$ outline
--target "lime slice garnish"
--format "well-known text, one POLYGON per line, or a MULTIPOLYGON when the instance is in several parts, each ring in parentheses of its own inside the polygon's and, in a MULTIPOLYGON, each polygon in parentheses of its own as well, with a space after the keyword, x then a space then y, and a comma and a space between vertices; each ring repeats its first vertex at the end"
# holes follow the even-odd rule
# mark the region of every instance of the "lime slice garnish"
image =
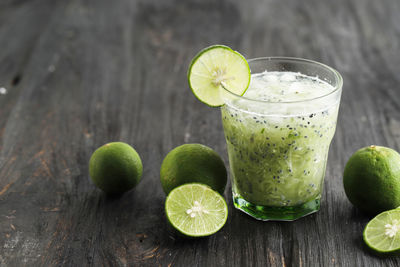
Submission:
POLYGON ((229 91, 238 95, 243 95, 249 86, 250 80, 250 68, 245 58, 239 53, 226 46, 220 45, 213 45, 202 50, 195 56, 191 62, 188 72, 188 80, 190 88, 196 97, 202 102, 213 107, 222 106, 224 103, 220 96, 220 89, 222 86, 229 91))
POLYGON ((371 220, 366 226, 363 233, 364 241, 371 249, 377 253, 382 254, 392 254, 396 253, 400 251, 400 212, 399 208, 394 210, 391 210, 381 213, 371 220))
POLYGON ((166 200, 165 207, 166 214, 169 221, 172 226, 181 233, 187 236, 196 237, 208 236, 215 233, 223 227, 227 219, 228 212, 227 205, 223 197, 218 193, 205 185, 194 183, 193 183, 180 186, 171 191, 166 200))

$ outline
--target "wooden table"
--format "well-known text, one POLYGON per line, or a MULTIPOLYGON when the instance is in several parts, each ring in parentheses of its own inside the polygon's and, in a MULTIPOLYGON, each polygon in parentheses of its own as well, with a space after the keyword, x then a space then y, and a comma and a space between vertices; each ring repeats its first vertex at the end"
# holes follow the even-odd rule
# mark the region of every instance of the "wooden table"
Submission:
POLYGON ((247 1, 179 0, 123 1, 95 0, 88 1, 20 0, 2 0, 0 4, 0 88, 0 130, 0 266, 364 266, 399 266, 400 258, 383 259, 372 256, 363 245, 362 230, 370 218, 352 207, 345 195, 342 184, 343 168, 350 155, 359 148, 372 144, 400 148, 400 2, 396 0, 379 1, 369 0, 304 1, 292 0, 247 1), (188 88, 186 72, 191 59, 201 48, 220 42, 242 52, 248 58, 277 55, 301 57, 320 61, 338 69, 345 80, 337 129, 330 151, 321 210, 317 213, 294 222, 259 222, 233 208, 229 185, 225 193, 229 208, 229 219, 223 229, 209 238, 186 240, 169 235, 164 214, 164 195, 159 180, 159 168, 164 156, 173 148, 184 143, 202 143, 215 149, 228 164, 219 110, 207 107, 196 99, 188 88), (117 139, 135 146, 145 164, 142 182, 133 190, 119 198, 107 198, 91 182, 88 175, 88 161, 93 151, 102 144, 117 139))

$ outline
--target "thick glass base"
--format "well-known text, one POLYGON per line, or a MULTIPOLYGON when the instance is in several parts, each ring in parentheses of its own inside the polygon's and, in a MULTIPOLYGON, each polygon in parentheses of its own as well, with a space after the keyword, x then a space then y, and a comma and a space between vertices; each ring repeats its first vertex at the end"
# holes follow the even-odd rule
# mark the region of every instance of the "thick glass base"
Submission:
POLYGON ((307 202, 301 205, 295 206, 272 207, 255 205, 247 201, 237 194, 233 194, 233 202, 235 207, 240 210, 256 219, 264 221, 270 221, 268 220, 277 221, 293 221, 300 218, 318 211, 320 207, 320 199, 314 199, 307 202))

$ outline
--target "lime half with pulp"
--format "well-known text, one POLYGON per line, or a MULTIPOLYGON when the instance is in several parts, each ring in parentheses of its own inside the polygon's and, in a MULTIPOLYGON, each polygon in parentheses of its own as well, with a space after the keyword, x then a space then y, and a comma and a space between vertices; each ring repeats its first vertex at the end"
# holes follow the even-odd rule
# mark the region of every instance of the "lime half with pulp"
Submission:
POLYGON ((387 255, 398 254, 400 251, 400 209, 395 209, 381 213, 372 219, 366 226, 364 230, 363 237, 366 244, 375 252, 379 254, 389 254, 387 255))
POLYGON ((245 58, 239 53, 226 46, 220 45, 213 45, 202 50, 195 56, 191 62, 188 72, 188 80, 190 88, 196 97, 202 102, 213 107, 222 106, 224 103, 220 96, 220 89, 223 87, 231 92, 240 96, 244 94, 248 87, 250 82, 250 68, 245 58))
POLYGON ((227 205, 223 197, 218 193, 205 185, 194 183, 193 183, 180 186, 171 191, 166 200, 165 207, 167 218, 172 226, 183 235, 193 237, 199 237, 208 236, 215 233, 221 229, 226 222, 228 213, 227 205))

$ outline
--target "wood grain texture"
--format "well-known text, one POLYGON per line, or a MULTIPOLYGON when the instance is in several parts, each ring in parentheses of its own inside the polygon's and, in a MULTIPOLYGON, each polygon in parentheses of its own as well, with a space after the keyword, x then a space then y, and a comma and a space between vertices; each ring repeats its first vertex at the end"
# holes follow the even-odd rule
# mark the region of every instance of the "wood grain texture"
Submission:
POLYGON ((353 208, 347 200, 342 187, 342 172, 347 159, 358 148, 372 144, 389 146, 400 151, 400 2, 396 0, 380 1, 367 0, 307 1, 287 0, 218 1, 206 0, 97 1, 5 0, 0 2, 0 87, 7 87, 7 94, 0 96, 0 266, 400 266, 399 258, 383 259, 371 255, 362 243, 362 230, 370 218, 353 208), (278 55, 310 58, 337 68, 344 78, 344 87, 336 135, 331 146, 321 210, 315 214, 291 223, 259 222, 233 209, 229 186, 225 193, 229 208, 228 222, 220 232, 208 238, 193 240, 184 240, 169 234, 163 211, 165 197, 159 182, 159 167, 164 156, 174 147, 184 143, 203 143, 213 148, 227 160, 219 110, 210 108, 198 102, 187 87, 186 72, 190 60, 202 47, 220 42, 244 53, 247 58, 278 55), (144 164, 143 180, 135 189, 119 198, 106 198, 90 181, 88 174, 88 161, 92 152, 101 144, 118 140, 128 142, 138 150, 144 164))

